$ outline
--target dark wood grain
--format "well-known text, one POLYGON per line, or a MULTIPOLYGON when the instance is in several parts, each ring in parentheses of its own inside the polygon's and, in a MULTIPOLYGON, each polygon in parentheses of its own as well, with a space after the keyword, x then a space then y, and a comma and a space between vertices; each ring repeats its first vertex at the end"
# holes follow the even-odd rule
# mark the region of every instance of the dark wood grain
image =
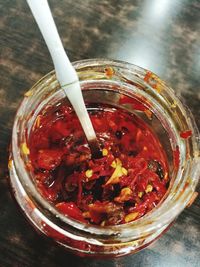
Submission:
MULTIPOLYGON (((56 267, 77 266, 97 267, 104 266, 108 267, 157 266, 196 267, 200 266, 200 199, 196 200, 194 204, 183 212, 167 233, 147 249, 135 255, 113 260, 103 260, 105 261, 82 259, 71 255, 48 240, 38 235, 26 221, 19 210, 9 191, 7 164, 7 150, 11 136, 11 131, 15 113, 25 91, 33 85, 36 81, 53 68, 52 63, 45 45, 28 7, 25 0, 0 0, 0 72, 1 76, 0 85, 0 218, 0 267, 56 267)), ((200 63, 200 0, 178 0, 170 1, 154 0, 150 1, 138 0, 84 0, 49 0, 61 36, 65 47, 72 61, 81 59, 97 57, 106 57, 128 61, 149 69, 155 72, 161 77, 182 97, 184 102, 189 106, 200 128, 200 87, 199 83, 200 63)))

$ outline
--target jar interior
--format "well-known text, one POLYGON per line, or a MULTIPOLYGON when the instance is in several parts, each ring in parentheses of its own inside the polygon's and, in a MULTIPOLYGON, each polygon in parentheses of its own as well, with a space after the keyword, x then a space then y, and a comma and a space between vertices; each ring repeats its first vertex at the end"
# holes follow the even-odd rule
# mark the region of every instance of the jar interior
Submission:
MULTIPOLYGON (((156 222, 161 214, 164 216, 166 224, 172 221, 177 211, 174 211, 172 218, 167 218, 168 215, 163 213, 167 206, 172 207, 173 203, 175 197, 181 197, 172 194, 181 185, 183 189, 187 177, 183 176, 180 166, 185 164, 187 155, 192 154, 196 151, 196 147, 190 143, 193 141, 181 140, 179 133, 182 128, 187 127, 192 127, 190 121, 185 124, 185 112, 176 98, 177 104, 173 107, 169 106, 174 104, 174 100, 170 90, 163 90, 163 94, 157 93, 149 84, 142 82, 146 72, 138 68, 129 72, 125 68, 120 69, 121 65, 117 68, 118 72, 109 79, 105 75, 105 66, 90 67, 83 68, 77 63, 81 85, 85 102, 91 103, 108 104, 114 107, 119 107, 137 115, 148 125, 159 139, 163 147, 166 154, 169 167, 170 179, 170 185, 167 193, 160 204, 152 212, 154 215, 152 230, 156 227, 156 222), (119 98, 123 95, 132 99, 146 107, 146 112, 134 108, 129 104, 119 105, 119 98), (177 147, 181 148, 178 155, 178 166, 176 166, 174 150, 175 152, 177 147)), ((21 143, 28 142, 29 134, 38 114, 44 109, 56 105, 64 100, 69 103, 55 78, 55 74, 51 73, 49 76, 45 77, 34 86, 33 91, 27 94, 17 114, 18 118, 16 122, 15 127, 19 129, 17 139, 14 135, 14 147, 17 142, 19 148, 21 143)), ((126 231, 126 238, 134 228, 137 232, 138 223, 146 227, 149 223, 150 214, 146 214, 143 218, 131 223, 131 228, 123 226, 126 231)), ((46 214, 51 213, 56 214, 56 218, 80 229, 84 228, 77 222, 71 221, 60 214, 47 204, 46 214)), ((29 192, 33 193, 33 186, 30 186, 29 180, 34 181, 34 176, 30 169, 26 181, 21 180, 23 185, 29 192)), ((83 229, 98 234, 105 234, 106 229, 101 230, 94 227, 94 229, 83 229)), ((29 162, 28 155, 20 154, 25 167, 29 162)), ((183 204, 181 210, 186 205, 191 194, 191 189, 188 194, 181 203, 183 204)), ((45 200, 38 196, 35 191, 34 197, 43 205, 45 200)), ((108 233, 116 233, 120 230, 116 225, 115 229, 108 229, 108 233)), ((191 186, 193 189, 197 181, 197 177, 195 181, 191 181, 191 186)), ((184 171, 188 172, 188 168, 184 171)))
MULTIPOLYGON (((93 105, 94 107, 100 105, 108 105, 114 108, 119 108, 128 112, 134 114, 147 124, 154 134, 158 139, 163 148, 168 164, 167 169, 171 174, 174 168, 173 163, 173 154, 171 145, 168 133, 158 118, 155 113, 155 108, 153 103, 152 103, 142 95, 138 94, 138 89, 136 86, 130 90, 126 85, 119 85, 115 83, 96 81, 92 81, 86 82, 82 81, 81 86, 83 91, 83 95, 85 102, 93 105), (120 100, 124 97, 126 97, 126 103, 120 103, 120 100), (134 102, 134 105, 129 103, 134 102)), ((45 99, 45 103, 41 104, 35 109, 31 119, 32 123, 29 128, 29 134, 30 134, 32 128, 35 124, 38 114, 45 114, 46 117, 49 110, 53 113, 63 102, 67 106, 71 106, 68 100, 65 96, 62 91, 57 91, 56 93, 50 96, 50 99, 45 99)), ((168 193, 168 191, 159 204, 159 206, 166 197, 168 193)), ((37 187, 33 172, 32 174, 32 178, 35 183, 36 187, 37 187)), ((166 120, 162 113, 160 115, 162 120, 166 120)), ((29 136, 28 134, 27 139, 27 143, 29 143, 29 136)), ((172 180, 170 176, 171 182, 172 180)))

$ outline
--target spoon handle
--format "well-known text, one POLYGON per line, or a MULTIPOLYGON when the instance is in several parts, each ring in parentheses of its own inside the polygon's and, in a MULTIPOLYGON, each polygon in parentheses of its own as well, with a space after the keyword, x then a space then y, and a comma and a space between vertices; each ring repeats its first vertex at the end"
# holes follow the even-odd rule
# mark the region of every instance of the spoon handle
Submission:
POLYGON ((54 21, 47 0, 27 0, 27 2, 37 23, 40 30, 46 43, 52 58, 55 68, 57 78, 59 81, 61 86, 72 83, 78 81, 78 77, 75 70, 74 70, 64 49, 60 38, 54 21))
POLYGON ((87 139, 89 143, 96 140, 96 135, 94 130, 86 108, 83 98, 79 82, 78 76, 67 55, 64 49, 61 41, 55 24, 48 4, 47 0, 26 0, 30 8, 44 38, 52 58, 56 72, 56 76, 62 88, 67 96, 73 107, 78 117, 84 131, 87 139))

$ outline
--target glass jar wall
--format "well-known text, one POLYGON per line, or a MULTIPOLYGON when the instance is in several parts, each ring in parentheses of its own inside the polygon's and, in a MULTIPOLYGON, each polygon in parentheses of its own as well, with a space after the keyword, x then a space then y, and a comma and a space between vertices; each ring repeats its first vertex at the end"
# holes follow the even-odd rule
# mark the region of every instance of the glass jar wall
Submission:
POLYGON ((159 237, 170 225, 185 207, 190 204, 196 195, 195 190, 199 177, 200 162, 199 153, 199 134, 190 112, 180 101, 172 90, 153 73, 128 63, 103 59, 76 61, 74 65, 78 73, 85 101, 90 103, 107 104, 124 109, 139 116, 153 131, 158 137, 166 153, 169 166, 170 183, 167 193, 158 206, 138 220, 125 224, 105 227, 85 224, 63 215, 52 205, 40 195, 34 182, 34 175, 32 171, 27 144, 30 136, 31 129, 40 111, 46 107, 55 105, 66 98, 57 81, 54 72, 47 74, 27 92, 18 110, 14 123, 9 165, 11 185, 18 204, 35 228, 71 251, 80 255, 108 257, 120 256, 135 252, 145 247, 159 237), (130 104, 131 100, 121 104, 119 100, 123 96, 134 101, 135 105, 130 104))

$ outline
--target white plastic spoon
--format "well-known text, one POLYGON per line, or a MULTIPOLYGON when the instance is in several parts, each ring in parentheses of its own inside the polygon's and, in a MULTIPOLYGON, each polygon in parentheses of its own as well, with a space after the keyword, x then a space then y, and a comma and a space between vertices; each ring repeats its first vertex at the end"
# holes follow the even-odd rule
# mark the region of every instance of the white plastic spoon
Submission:
POLYGON ((78 76, 67 55, 64 49, 61 41, 55 24, 48 4, 47 0, 26 0, 38 25, 46 43, 52 58, 54 65, 57 79, 72 105, 78 117, 90 146, 91 152, 94 157, 99 154, 99 147, 95 133, 84 102, 79 82, 78 76))

